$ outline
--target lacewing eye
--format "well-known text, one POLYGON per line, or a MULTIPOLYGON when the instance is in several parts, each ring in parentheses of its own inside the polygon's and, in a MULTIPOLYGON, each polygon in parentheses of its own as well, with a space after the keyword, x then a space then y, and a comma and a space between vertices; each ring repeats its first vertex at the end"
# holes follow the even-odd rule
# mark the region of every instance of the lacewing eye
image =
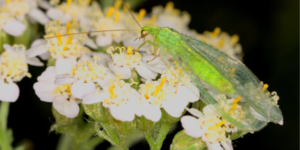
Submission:
POLYGON ((144 30, 142 30, 141 33, 142 35, 146 35, 148 33, 144 30))

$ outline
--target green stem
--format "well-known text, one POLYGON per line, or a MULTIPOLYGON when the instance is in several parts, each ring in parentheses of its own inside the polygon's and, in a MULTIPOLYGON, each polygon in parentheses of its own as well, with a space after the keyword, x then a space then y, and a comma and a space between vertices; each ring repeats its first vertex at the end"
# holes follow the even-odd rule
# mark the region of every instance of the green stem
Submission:
POLYGON ((1 102, 0 111, 0 148, 3 150, 12 150, 10 138, 11 139, 13 138, 8 136, 12 136, 13 135, 8 135, 9 133, 7 129, 7 121, 9 109, 9 104, 11 103, 7 102, 1 102))
POLYGON ((66 134, 62 134, 60 138, 58 143, 57 150, 63 150, 70 149, 70 145, 72 141, 71 137, 70 136, 66 134))
POLYGON ((160 150, 161 147, 163 142, 166 137, 171 126, 172 125, 168 124, 162 123, 161 126, 160 131, 155 142, 156 148, 155 146, 155 150, 160 150))
POLYGON ((154 150, 156 147, 155 143, 151 134, 150 131, 143 131, 143 133, 147 141, 150 146, 151 150, 154 150))

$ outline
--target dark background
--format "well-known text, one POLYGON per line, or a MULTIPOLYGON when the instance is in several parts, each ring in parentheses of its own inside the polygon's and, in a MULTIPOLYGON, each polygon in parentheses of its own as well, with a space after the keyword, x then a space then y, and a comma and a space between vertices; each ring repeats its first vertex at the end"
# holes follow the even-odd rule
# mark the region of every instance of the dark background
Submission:
MULTIPOLYGON (((299 149, 299 46, 299 2, 295 0, 259 0, 245 1, 237 0, 233 1, 219 0, 208 1, 192 0, 174 0, 175 7, 181 10, 188 11, 191 15, 192 19, 189 27, 201 33, 206 30, 212 31, 216 27, 220 27, 223 31, 227 32, 231 35, 238 34, 244 51, 244 62, 257 76, 261 80, 265 83, 269 84, 269 91, 276 91, 280 97, 279 104, 284 116, 284 126, 271 123, 264 129, 253 134, 248 134, 237 140, 233 141, 234 149, 286 149, 290 150, 299 149)), ((40 75, 46 68, 30 67, 30 71, 33 76, 31 79, 25 78, 18 84, 21 90, 20 97, 16 102, 11 104, 8 125, 14 131, 15 145, 25 139, 32 142, 35 150, 47 149, 54 150, 57 144, 59 135, 54 133, 49 133, 50 126, 54 123, 51 111, 51 104, 40 101, 36 96, 33 89, 33 85, 36 81, 36 77, 40 75)), ((150 13, 152 6, 161 5, 165 6, 168 0, 148 0, 135 10, 144 8, 150 13)), ((167 136, 162 149, 168 149, 176 132, 167 136)), ((149 149, 147 144, 144 142, 133 147, 132 149, 149 149)), ((109 145, 107 142, 97 147, 97 149, 106 149, 109 145)), ((181 124, 175 131, 181 130, 181 124)))

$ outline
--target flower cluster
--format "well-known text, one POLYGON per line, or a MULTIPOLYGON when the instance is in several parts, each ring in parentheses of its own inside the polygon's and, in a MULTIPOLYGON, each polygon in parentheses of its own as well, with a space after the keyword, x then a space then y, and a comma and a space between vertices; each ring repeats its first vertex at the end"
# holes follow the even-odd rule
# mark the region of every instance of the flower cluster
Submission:
MULTIPOLYGON (((32 35, 29 39, 30 47, 27 51, 25 46, 17 45, 12 46, 3 44, 5 51, 0 51, 0 100, 12 102, 17 100, 19 93, 19 89, 16 83, 26 76, 30 77, 28 70, 28 65, 43 66, 41 60, 47 60, 47 68, 38 78, 33 87, 37 96, 43 101, 53 103, 53 114, 57 114, 71 124, 76 122, 68 121, 76 117, 83 117, 83 111, 98 123, 102 125, 114 145, 124 143, 116 140, 128 135, 130 129, 133 125, 142 130, 146 136, 153 128, 165 130, 180 119, 186 134, 205 143, 208 149, 232 149, 231 136, 241 130, 238 125, 228 121, 228 118, 246 126, 249 120, 269 121, 254 108, 245 103, 244 99, 236 93, 229 95, 213 88, 203 81, 203 89, 195 84, 202 83, 202 78, 198 78, 201 82, 196 81, 191 74, 194 68, 186 67, 180 58, 178 62, 169 59, 160 54, 159 42, 157 38, 148 36, 146 41, 142 40, 144 35, 140 38, 139 26, 151 26, 170 27, 177 31, 188 34, 195 39, 206 43, 225 53, 232 58, 242 61, 242 49, 237 35, 231 36, 217 28, 212 32, 206 31, 202 34, 188 28, 191 18, 189 14, 174 8, 174 2, 168 2, 166 7, 158 6, 153 8, 152 12, 147 16, 145 8, 131 14, 125 5, 122 9, 122 0, 117 0, 113 6, 102 9, 96 1, 86 0, 69 0, 62 2, 55 0, 46 1, 42 0, 7 0, 0 4, 0 27, 7 35, 18 36, 36 33, 28 29, 28 24, 37 22, 44 25, 45 32, 44 39, 37 39, 31 43, 32 35), (123 135, 116 138, 115 134, 126 125, 126 130, 117 134, 123 135), (197 104, 203 100, 204 108, 195 109, 197 104), (189 116, 183 116, 186 110, 197 118, 189 116), (206 101, 207 95, 211 96, 212 101, 206 101), (44 8, 45 14, 38 7, 44 8), (253 117, 248 120, 247 115, 253 117), (136 18, 137 24, 132 17, 136 18), (107 122, 111 124, 109 128, 107 122), (113 124, 118 121, 118 125, 113 124)), ((276 93, 266 92, 266 84, 258 87, 249 82, 245 88, 251 94, 261 99, 268 98, 277 106, 278 97, 276 93), (257 91, 263 91, 258 96, 257 91)), ((163 134, 168 132, 156 133, 159 141, 164 139, 163 134)), ((159 146, 157 141, 153 143, 153 138, 151 148, 159 146)), ((151 143, 151 135, 145 138, 151 143)), ((95 130, 100 135, 105 132, 95 130)), ((207 79, 214 75, 207 74, 207 79)), ((207 70, 217 68, 213 66, 207 70)))

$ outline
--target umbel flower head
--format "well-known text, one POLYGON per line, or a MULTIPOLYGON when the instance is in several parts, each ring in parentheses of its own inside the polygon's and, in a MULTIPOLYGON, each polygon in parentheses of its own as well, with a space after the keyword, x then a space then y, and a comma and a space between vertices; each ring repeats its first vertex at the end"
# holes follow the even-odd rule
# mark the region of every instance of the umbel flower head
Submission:
POLYGON ((5 52, 2 53, 0 57, 0 100, 3 101, 7 101, 12 102, 16 101, 19 95, 19 89, 15 82, 22 80, 25 76, 30 77, 32 76, 28 73, 28 64, 34 65, 37 66, 43 66, 43 63, 38 60, 37 58, 33 57, 29 58, 27 55, 25 47, 22 45, 14 45, 13 47, 9 45, 5 44, 2 46, 4 46, 5 52))

